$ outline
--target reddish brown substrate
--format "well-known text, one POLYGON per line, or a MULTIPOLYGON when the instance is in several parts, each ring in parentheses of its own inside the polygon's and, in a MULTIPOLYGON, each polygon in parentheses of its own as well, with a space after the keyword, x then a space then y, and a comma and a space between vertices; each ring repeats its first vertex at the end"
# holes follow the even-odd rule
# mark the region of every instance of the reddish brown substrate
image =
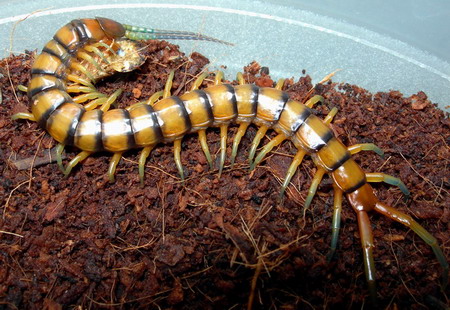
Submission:
MULTIPOLYGON (((0 61, 2 102, 0 108, 0 309, 37 309, 84 308, 242 309, 247 307, 253 277, 258 275, 254 292, 254 309, 360 308, 368 305, 367 292, 355 213, 344 203, 339 247, 331 264, 325 261, 330 246, 332 206, 332 186, 328 177, 323 181, 310 209, 304 213, 302 205, 315 167, 309 159, 305 160, 293 180, 283 204, 277 204, 280 184, 296 150, 291 143, 284 143, 253 173, 249 173, 246 160, 250 143, 256 131, 255 127, 250 128, 242 143, 235 168, 226 167, 220 179, 216 171, 209 171, 195 134, 183 139, 182 160, 187 177, 184 187, 179 181, 172 153, 172 145, 161 145, 152 152, 147 164, 145 186, 140 188, 137 170, 138 151, 128 152, 119 165, 114 185, 109 183, 106 174, 110 154, 103 153, 90 157, 65 179, 55 163, 19 171, 13 166, 16 160, 45 155, 55 144, 52 138, 34 123, 26 121, 11 121, 11 115, 30 108, 25 94, 17 90, 19 84, 27 85, 32 54, 25 54, 0 61)), ((406 204, 398 188, 380 184, 374 186, 379 199, 413 216, 440 241, 446 256, 450 258, 449 119, 429 101, 423 91, 406 99, 397 91, 373 94, 355 85, 315 85, 313 93, 322 95, 328 100, 317 107, 317 114, 323 118, 334 105, 340 110, 331 127, 346 145, 372 141, 386 152, 385 160, 370 151, 354 155, 365 171, 386 173, 402 178, 413 196, 406 204)), ((374 254, 377 271, 379 304, 384 307, 406 309, 437 308, 446 304, 449 292, 440 293, 439 280, 441 270, 430 248, 410 230, 377 214, 371 214, 376 248, 374 254)), ((192 82, 208 61, 198 53, 186 58, 174 45, 163 42, 150 42, 147 64, 132 73, 112 77, 98 85, 101 92, 110 93, 119 88, 125 89, 119 100, 121 108, 135 103, 162 89, 170 71, 176 69, 173 94, 178 95, 188 90, 192 82)), ((306 94, 312 87, 310 77, 304 74, 287 81, 285 89, 294 98, 304 101, 306 94)), ((272 78, 254 62, 245 68, 247 81, 263 86, 273 86, 272 78)), ((207 134, 211 152, 216 155, 220 144, 218 130, 210 129, 207 134)), ((227 144, 230 146, 237 127, 231 127, 227 144)), ((67 157, 72 158, 78 150, 68 148, 67 157)))

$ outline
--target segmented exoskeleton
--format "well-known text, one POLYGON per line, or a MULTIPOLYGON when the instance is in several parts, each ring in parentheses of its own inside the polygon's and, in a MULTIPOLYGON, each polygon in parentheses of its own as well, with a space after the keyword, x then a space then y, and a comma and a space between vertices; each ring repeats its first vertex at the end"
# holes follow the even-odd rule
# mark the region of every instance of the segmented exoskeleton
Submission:
MULTIPOLYGON (((397 186, 408 196, 408 190, 399 179, 380 173, 365 173, 350 156, 362 150, 370 150, 383 154, 374 144, 362 144, 346 147, 336 138, 328 125, 337 111, 333 109, 324 121, 313 114, 312 107, 319 98, 315 96, 304 104, 291 98, 282 90, 282 80, 273 88, 245 84, 242 74, 238 74, 238 85, 223 84, 221 72, 216 77, 214 85, 203 89, 198 89, 206 75, 201 75, 194 83, 191 91, 179 96, 170 96, 171 75, 163 92, 159 92, 147 100, 124 109, 108 109, 118 94, 107 97, 93 91, 91 85, 99 78, 110 73, 113 62, 117 61, 122 72, 142 64, 135 43, 129 40, 147 38, 150 30, 123 25, 107 19, 97 18, 73 21, 59 30, 52 41, 48 43, 32 68, 32 78, 27 90, 32 103, 32 114, 19 114, 14 118, 27 118, 39 122, 60 144, 60 153, 64 145, 73 145, 82 150, 68 165, 65 171, 66 175, 81 161, 93 153, 104 150, 114 153, 108 173, 110 180, 114 181, 114 172, 123 152, 135 148, 143 148, 139 162, 139 173, 142 182, 146 158, 158 143, 174 143, 175 160, 182 180, 184 176, 180 158, 182 137, 190 133, 198 133, 201 146, 212 168, 212 161, 207 144, 205 130, 211 127, 219 127, 221 134, 219 176, 224 165, 226 154, 226 142, 228 126, 234 123, 240 125, 233 143, 231 159, 233 165, 241 139, 251 123, 259 127, 249 152, 249 160, 252 169, 263 160, 266 154, 285 140, 291 141, 298 150, 288 171, 281 189, 282 195, 305 155, 310 155, 318 168, 305 202, 305 208, 309 206, 320 182, 325 173, 329 174, 333 182, 335 194, 331 254, 336 249, 342 201, 344 194, 357 214, 359 228, 364 255, 365 271, 371 295, 375 297, 375 270, 372 252, 374 245, 368 212, 374 210, 410 228, 431 246, 443 270, 443 284, 447 283, 449 266, 435 238, 409 216, 377 200, 368 182, 385 182, 397 186), (270 128, 279 134, 255 154, 261 140, 270 128), (82 106, 85 94, 72 98, 68 92, 85 92, 92 95, 87 106, 82 106), (84 74, 85 80, 72 73, 84 74), (79 59, 85 60, 85 64, 79 63, 79 59), (100 110, 95 108, 102 103, 100 110), (77 85, 67 85, 72 82, 77 85)), ((171 32, 169 36, 199 39, 191 34, 171 32)), ((219 41, 208 37, 199 37, 206 40, 219 41)))

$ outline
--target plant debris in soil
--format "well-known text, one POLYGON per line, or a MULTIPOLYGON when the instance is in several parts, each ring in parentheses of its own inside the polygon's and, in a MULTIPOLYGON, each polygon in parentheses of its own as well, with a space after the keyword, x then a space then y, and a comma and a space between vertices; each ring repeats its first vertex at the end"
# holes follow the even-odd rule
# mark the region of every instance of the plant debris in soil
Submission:
MULTIPOLYGON (((283 203, 279 203, 280 185, 296 150, 290 142, 285 142, 250 174, 247 159, 249 146, 257 130, 253 125, 243 139, 235 166, 231 169, 228 161, 220 179, 216 170, 210 171, 196 135, 188 135, 183 139, 181 159, 187 176, 184 184, 180 182, 174 161, 172 144, 160 145, 153 150, 147 162, 144 188, 140 186, 137 166, 139 150, 127 152, 118 166, 115 183, 108 183, 107 170, 111 153, 98 153, 78 165, 66 179, 50 155, 56 142, 33 121, 11 121, 12 114, 29 111, 30 103, 25 93, 18 90, 18 85, 27 85, 35 51, 1 60, 0 144, 0 309, 124 308, 193 309, 243 309, 250 304, 257 309, 363 308, 369 305, 359 234, 354 210, 344 201, 338 248, 330 264, 325 258, 330 249, 333 206, 332 182, 326 176, 310 208, 304 211, 303 203, 316 168, 310 159, 306 158, 292 180, 283 203)), ((302 72, 301 76, 285 80, 284 90, 293 98, 303 102, 315 94, 321 95, 327 100, 315 107, 315 113, 323 119, 333 106, 340 109, 330 127, 344 144, 374 143, 385 151, 385 159, 369 151, 353 156, 366 172, 380 172, 399 177, 411 192, 411 198, 405 202, 399 189, 385 184, 373 184, 380 200, 410 215, 436 237, 446 256, 450 257, 449 134, 449 117, 428 100, 424 91, 406 98, 398 91, 372 93, 355 85, 328 82, 313 86, 309 76, 302 72)), ((449 289, 442 291, 440 285, 441 269, 430 247, 406 227, 375 213, 370 213, 374 235, 378 304, 384 308, 401 309, 445 308, 448 303, 449 289)), ((208 63, 208 59, 196 52, 186 57, 176 46, 163 41, 147 41, 146 64, 131 73, 115 75, 97 84, 99 91, 109 95, 119 88, 124 90, 118 101, 118 107, 125 107, 145 99, 163 88, 170 71, 176 70, 171 94, 179 95, 187 91, 208 63)), ((243 69, 246 81, 261 86, 274 86, 269 70, 254 62, 243 69)), ((213 128, 206 132, 211 152, 217 156, 220 145, 219 131, 213 128)), ((67 148, 65 164, 79 152, 74 148, 67 148)), ((231 125, 228 137, 228 156, 236 127, 231 125)), ((212 85, 215 77, 212 73, 202 86, 212 85)), ((265 136, 264 143, 274 136, 273 132, 265 136)))

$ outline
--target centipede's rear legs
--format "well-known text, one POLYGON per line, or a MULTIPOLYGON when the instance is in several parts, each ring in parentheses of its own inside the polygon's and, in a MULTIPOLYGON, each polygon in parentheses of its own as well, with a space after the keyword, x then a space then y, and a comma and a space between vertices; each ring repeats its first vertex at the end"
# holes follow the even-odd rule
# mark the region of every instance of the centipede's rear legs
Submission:
MULTIPOLYGON (((342 208, 342 200, 343 192, 334 184, 334 197, 333 208, 332 229, 331 244, 330 251, 327 255, 327 260, 329 263, 332 259, 336 250, 339 236, 340 226, 340 215, 342 208)), ((410 193, 403 182, 399 179, 382 173, 366 173, 366 179, 369 183, 376 182, 384 182, 391 185, 396 186, 401 190, 407 200, 408 196, 409 198, 410 193)), ((372 151, 376 152, 380 156, 384 157, 384 152, 379 148, 375 145, 371 143, 365 144, 357 144, 347 148, 352 155, 363 151, 372 151)))
POLYGON ((373 250, 374 246, 373 237, 370 220, 367 212, 373 210, 393 220, 398 222, 411 229, 423 240, 431 247, 443 270, 442 277, 442 290, 444 291, 448 283, 449 266, 444 255, 435 238, 424 228, 408 215, 378 201, 376 201, 373 207, 369 210, 355 210, 357 214, 359 230, 363 251, 366 279, 369 289, 369 293, 374 305, 376 302, 375 267, 373 255, 373 250))

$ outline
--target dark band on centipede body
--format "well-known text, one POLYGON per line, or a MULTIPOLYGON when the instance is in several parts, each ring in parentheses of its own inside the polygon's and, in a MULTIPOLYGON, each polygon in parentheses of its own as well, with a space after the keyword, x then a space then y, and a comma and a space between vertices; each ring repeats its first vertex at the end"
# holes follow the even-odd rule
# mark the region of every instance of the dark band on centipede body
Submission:
POLYGON ((359 179, 357 183, 356 183, 352 186, 344 191, 346 194, 354 192, 366 184, 367 182, 365 178, 360 178, 362 179, 359 179))
POLYGON ((204 108, 206 112, 208 118, 210 122, 208 123, 211 124, 212 124, 214 117, 212 107, 212 105, 207 95, 204 90, 194 90, 194 94, 195 92, 198 96, 198 100, 200 101, 204 108))
POLYGON ((172 99, 180 108, 181 116, 185 123, 186 131, 187 132, 189 132, 191 130, 192 126, 189 114, 183 101, 177 96, 172 96, 168 98, 172 99))
POLYGON ((128 129, 126 134, 128 139, 127 144, 127 150, 132 149, 136 147, 136 143, 134 135, 134 132, 131 123, 131 119, 130 114, 128 110, 124 109, 125 110, 122 110, 124 115, 123 116, 123 121, 126 128, 128 129))
POLYGON ((53 39, 63 46, 68 52, 68 53, 72 55, 75 54, 82 43, 80 40, 77 29, 71 24, 73 23, 68 23, 63 27, 54 35, 53 39))
POLYGON ((205 92, 212 110, 214 125, 217 125, 232 122, 237 116, 237 102, 235 90, 233 86, 229 84, 221 84, 213 86, 207 88, 203 91, 205 92))
POLYGON ((351 154, 349 152, 345 152, 343 156, 341 158, 337 159, 335 163, 329 168, 329 172, 333 172, 334 171, 344 164, 345 162, 351 158, 351 154))
POLYGON ((268 123, 272 124, 279 120, 281 114, 283 110, 285 105, 289 99, 289 95, 285 92, 274 88, 264 87, 259 89, 257 103, 258 101, 256 114, 258 118, 263 121, 267 121, 268 123), (267 116, 264 114, 269 111, 270 119, 266 119, 267 116))
MULTIPOLYGON (((35 96, 34 100, 42 102, 47 102, 47 104, 39 104, 46 110, 40 111, 36 114, 40 116, 37 120, 40 126, 46 128, 46 124, 47 120, 51 114, 63 104, 67 102, 72 102, 72 98, 65 92, 58 89, 51 89, 51 90, 39 93, 35 96)), ((32 110, 36 110, 33 107, 32 110)))
POLYGON ((123 109, 116 109, 107 111, 103 114, 102 127, 102 140, 104 149, 115 152, 118 151, 122 151, 131 149, 135 147, 135 142, 134 135, 131 124, 130 115, 128 111, 123 109))
POLYGON ((79 124, 76 129, 74 139, 74 145, 81 149, 83 149, 87 151, 96 152, 104 150, 103 146, 102 137, 102 132, 103 114, 104 114, 102 110, 93 110, 89 111, 86 111, 81 117, 79 124))
POLYGON ((46 124, 46 128, 48 132, 52 134, 57 140, 64 144, 69 145, 73 145, 75 132, 82 116, 85 111, 85 109, 78 104, 70 101, 65 103, 55 110, 48 118, 46 124))
POLYGON ((48 75, 42 74, 44 75, 37 75, 33 76, 32 80, 28 89, 28 93, 30 98, 32 98, 39 93, 51 90, 52 89, 58 89, 65 92, 66 90, 66 85, 58 78, 52 75, 48 75), (33 85, 36 84, 38 85, 33 85))
POLYGON ((44 52, 59 58, 63 64, 67 66, 71 59, 71 56, 65 48, 65 47, 54 40, 51 40, 44 46, 43 51, 44 52))
POLYGON ((71 23, 75 29, 78 33, 78 35, 80 43, 82 43, 87 42, 90 38, 91 37, 89 33, 88 33, 85 25, 82 20, 76 19, 74 20, 72 20, 71 23))
POLYGON ((251 84, 251 98, 250 96, 251 104, 251 108, 252 108, 251 112, 253 116, 255 116, 257 112, 257 107, 259 95, 259 90, 261 89, 257 86, 253 84, 251 84))
POLYGON ((141 134, 140 131, 144 129, 147 130, 151 130, 151 136, 154 137, 154 140, 150 142, 144 143, 141 145, 149 145, 158 143, 163 140, 163 134, 160 126, 158 122, 157 117, 152 106, 146 104, 142 104, 137 108, 144 109, 145 113, 140 114, 136 118, 131 116, 132 111, 130 114, 131 126, 135 137, 136 145, 138 145, 139 135, 141 134))

